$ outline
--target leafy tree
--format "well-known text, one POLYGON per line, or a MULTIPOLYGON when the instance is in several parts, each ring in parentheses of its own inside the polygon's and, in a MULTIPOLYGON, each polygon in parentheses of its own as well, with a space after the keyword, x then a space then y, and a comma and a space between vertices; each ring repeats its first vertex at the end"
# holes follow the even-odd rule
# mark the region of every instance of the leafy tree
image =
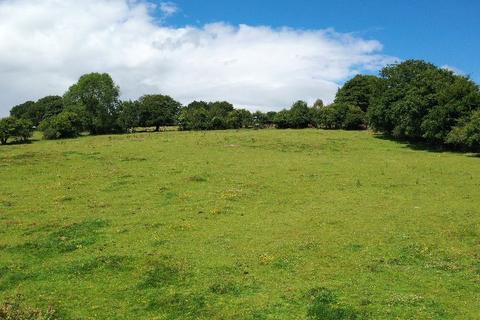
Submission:
POLYGON ((137 101, 125 101, 121 103, 121 105, 117 121, 120 128, 125 132, 133 132, 135 128, 140 125, 140 103, 137 101))
POLYGON ((22 119, 29 120, 34 126, 38 126, 44 119, 57 114, 63 110, 63 101, 61 97, 57 96, 48 96, 38 100, 37 102, 29 101, 16 106, 11 109, 10 114, 14 117, 18 119, 22 119))
POLYGON ((230 112, 234 111, 234 108, 232 104, 228 102, 224 101, 218 101, 216 102, 210 102, 208 105, 208 109, 209 115, 212 119, 215 117, 226 119, 226 118, 230 112))
POLYGON ((243 128, 247 128, 253 125, 253 117, 251 113, 247 110, 243 109, 237 109, 239 110, 234 110, 229 113, 226 120, 228 129, 229 128, 236 129, 243 128))
POLYGON ((43 114, 37 107, 34 101, 27 101, 23 103, 15 106, 10 110, 10 115, 15 118, 18 119, 27 119, 31 121, 34 125, 38 125, 39 121, 38 118, 41 121, 43 114))
POLYGON ((345 83, 342 88, 339 89, 336 95, 335 103, 342 104, 350 105, 359 107, 363 112, 367 112, 369 107, 380 92, 381 81, 378 77, 371 75, 356 75, 355 77, 345 83))
POLYGON ((319 127, 327 129, 334 129, 357 130, 366 128, 366 118, 365 113, 357 106, 342 104, 338 103, 334 103, 320 110, 319 123, 319 127))
POLYGON ((473 112, 469 120, 462 124, 453 128, 453 130, 448 134, 446 142, 457 147, 463 148, 467 148, 473 150, 480 151, 480 110, 476 110, 478 111, 473 112))
POLYGON ((16 118, 12 116, 6 118, 0 119, 0 143, 5 145, 8 141, 8 139, 14 136, 16 127, 16 118))
POLYGON ((82 120, 80 116, 76 113, 68 111, 64 111, 59 114, 55 116, 45 119, 40 125, 40 130, 43 131, 43 135, 45 139, 50 139, 73 138, 79 136, 81 132, 82 128, 82 120))
POLYGON ((273 121, 277 129, 286 129, 291 127, 290 119, 290 115, 288 110, 283 110, 277 113, 276 113, 274 118, 273 121))
POLYGON ((386 133, 397 137, 418 140, 426 140, 432 143, 440 144, 445 143, 450 131, 456 126, 467 119, 474 110, 480 108, 480 93, 477 85, 467 78, 453 74, 451 71, 439 68, 427 62, 415 60, 409 60, 402 63, 388 66, 381 71, 382 84, 381 94, 369 110, 369 122, 374 130, 386 133))
POLYGON ((64 108, 63 99, 61 96, 46 96, 46 97, 39 99, 35 104, 38 110, 41 110, 42 114, 41 119, 39 117, 40 122, 39 123, 45 119, 50 117, 55 116, 62 112, 64 108))
POLYGON ((361 108, 357 106, 349 105, 346 110, 346 112, 344 115, 343 123, 342 124, 342 128, 348 130, 357 130, 364 129, 366 125, 366 117, 365 112, 363 112, 361 108))
POLYGON ((0 144, 6 144, 10 138, 14 138, 22 142, 26 142, 32 136, 33 132, 33 126, 30 120, 24 119, 20 119, 11 116, 6 118, 0 119, 0 144))
POLYGON ((64 96, 64 102, 67 110, 71 108, 77 109, 79 108, 84 110, 86 128, 93 134, 100 134, 118 131, 118 128, 116 120, 119 106, 119 88, 114 82, 109 74, 103 73, 92 73, 81 76, 77 83, 70 87, 64 96))
POLYGON ((27 142, 32 135, 33 133, 33 125, 31 121, 27 119, 16 119, 14 126, 14 130, 13 135, 22 142, 27 142))
POLYGON ((297 129, 306 128, 313 123, 311 111, 306 102, 302 101, 298 101, 294 103, 290 109, 281 111, 275 115, 274 122, 277 128, 282 129, 289 128, 293 128, 297 129))
POLYGON ((144 95, 139 99, 140 119, 140 125, 148 127, 149 126, 155 126, 155 131, 159 131, 161 126, 174 125, 179 111, 181 107, 181 104, 168 96, 162 95, 144 95))
POLYGON ((178 123, 181 130, 207 130, 210 126, 210 122, 209 115, 207 111, 209 106, 208 103, 201 101, 194 101, 184 108, 182 108, 180 114, 178 118, 178 123))
POLYGON ((291 108, 288 113, 289 121, 289 127, 299 129, 306 128, 312 123, 311 114, 308 106, 306 102, 302 101, 296 101, 291 108))
POLYGON ((274 119, 277 113, 273 111, 268 112, 264 113, 265 112, 256 111, 252 116, 253 121, 253 125, 258 128, 262 128, 272 126, 274 125, 274 119))

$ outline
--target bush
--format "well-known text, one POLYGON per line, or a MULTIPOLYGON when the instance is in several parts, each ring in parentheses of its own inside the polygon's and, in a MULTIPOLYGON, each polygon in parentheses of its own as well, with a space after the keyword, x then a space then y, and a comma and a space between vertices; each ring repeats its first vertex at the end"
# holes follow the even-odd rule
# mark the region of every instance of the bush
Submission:
POLYGON ((326 129, 335 129, 356 130, 365 129, 366 125, 366 117, 364 112, 357 106, 335 103, 323 108, 319 112, 318 127, 326 129))
POLYGON ((9 117, 0 119, 0 144, 6 144, 11 137, 18 141, 22 142, 26 142, 32 136, 33 132, 33 126, 30 120, 24 119, 18 119, 15 117, 9 117))
POLYGON ((79 136, 81 132, 82 128, 82 120, 78 114, 73 112, 65 111, 55 116, 47 119, 43 121, 40 125, 40 130, 43 131, 43 135, 45 139, 50 139, 73 138, 79 136))
POLYGON ((480 110, 474 112, 468 122, 466 122, 462 125, 456 127, 448 134, 447 139, 447 143, 461 148, 466 148, 477 151, 480 151, 480 110))
POLYGON ((276 127, 280 129, 292 128, 297 129, 307 128, 310 125, 315 125, 314 117, 312 117, 312 109, 309 108, 306 102, 302 101, 296 101, 289 110, 283 110, 277 113, 274 118, 273 121, 276 127))

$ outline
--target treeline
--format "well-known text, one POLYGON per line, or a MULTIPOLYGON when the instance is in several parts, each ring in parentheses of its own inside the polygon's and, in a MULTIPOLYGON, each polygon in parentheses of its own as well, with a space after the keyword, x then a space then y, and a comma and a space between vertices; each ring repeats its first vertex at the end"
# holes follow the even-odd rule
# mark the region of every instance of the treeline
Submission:
POLYGON ((278 112, 253 112, 243 109, 235 109, 233 105, 224 101, 213 102, 195 101, 185 107, 167 95, 154 94, 143 96, 134 101, 121 101, 119 88, 108 74, 93 73, 82 76, 63 96, 48 96, 35 102, 29 101, 12 108, 10 117, 0 120, 0 142, 4 144, 10 139, 26 142, 36 127, 43 133, 45 139, 55 139, 76 137, 82 133, 101 134, 132 132, 141 127, 154 127, 157 132, 163 126, 177 125, 180 130, 208 130, 274 127, 280 129, 322 128, 327 129, 362 130, 369 128, 394 138, 427 142, 434 145, 448 146, 461 149, 480 150, 480 90, 478 85, 468 78, 420 60, 409 60, 402 63, 386 66, 378 76, 368 75, 357 75, 339 89, 333 103, 325 106, 320 99, 311 107, 306 102, 298 101, 289 108, 278 112))

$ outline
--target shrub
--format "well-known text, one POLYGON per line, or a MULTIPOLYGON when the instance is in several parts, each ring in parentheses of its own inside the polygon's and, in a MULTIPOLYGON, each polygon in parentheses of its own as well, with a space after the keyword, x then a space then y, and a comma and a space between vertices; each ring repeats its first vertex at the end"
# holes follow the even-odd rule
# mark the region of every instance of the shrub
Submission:
POLYGON ((475 112, 474 112, 468 122, 456 127, 448 134, 447 139, 447 143, 459 147, 465 147, 476 151, 480 151, 480 110, 475 112))
POLYGON ((52 139, 71 138, 79 136, 81 132, 82 128, 82 120, 78 114, 73 112, 65 111, 55 116, 47 119, 43 121, 40 125, 40 130, 43 131, 43 135, 45 139, 52 139))
POLYGON ((15 117, 9 117, 0 119, 0 144, 6 144, 10 138, 14 138, 18 141, 25 142, 32 136, 33 132, 33 128, 32 124, 29 120, 25 119, 18 119, 15 117))
POLYGON ((338 129, 355 130, 364 129, 366 126, 366 117, 364 112, 357 106, 348 105, 344 104, 335 103, 320 110, 319 115, 318 126, 327 129, 338 129))

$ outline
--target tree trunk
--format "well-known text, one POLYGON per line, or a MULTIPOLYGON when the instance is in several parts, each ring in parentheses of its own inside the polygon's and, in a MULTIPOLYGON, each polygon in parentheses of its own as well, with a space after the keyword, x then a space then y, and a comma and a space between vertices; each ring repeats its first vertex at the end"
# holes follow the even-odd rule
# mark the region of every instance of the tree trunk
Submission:
POLYGON ((160 127, 158 124, 155 129, 155 132, 159 132, 160 128, 160 127))

